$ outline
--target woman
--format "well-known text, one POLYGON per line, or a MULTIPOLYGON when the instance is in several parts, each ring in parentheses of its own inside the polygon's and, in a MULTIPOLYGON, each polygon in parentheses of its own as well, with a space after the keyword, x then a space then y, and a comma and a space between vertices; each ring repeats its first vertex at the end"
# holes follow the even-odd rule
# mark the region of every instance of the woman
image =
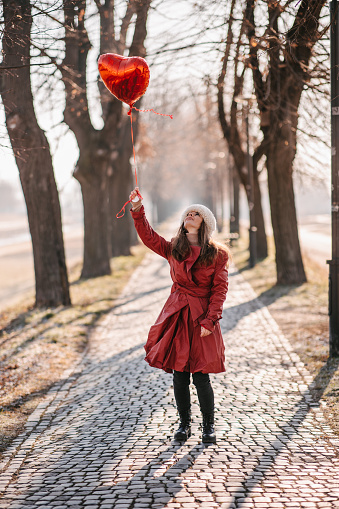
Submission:
POLYGON ((228 287, 228 270, 229 252, 226 247, 217 244, 211 240, 211 236, 216 227, 216 222, 213 214, 206 206, 195 204, 190 206, 182 214, 178 233, 171 241, 167 241, 153 230, 146 219, 138 188, 134 188, 130 195, 132 206, 131 212, 137 232, 143 243, 153 251, 167 259, 170 265, 170 272, 173 283, 170 295, 155 324, 151 327, 145 347, 146 353, 145 360, 152 366, 173 374, 173 384, 176 403, 180 419, 180 425, 174 436, 175 440, 185 441, 191 434, 190 373, 196 387, 203 420, 202 442, 207 443, 216 443, 214 427, 214 395, 208 373, 217 373, 225 371, 224 344, 219 323, 228 287))

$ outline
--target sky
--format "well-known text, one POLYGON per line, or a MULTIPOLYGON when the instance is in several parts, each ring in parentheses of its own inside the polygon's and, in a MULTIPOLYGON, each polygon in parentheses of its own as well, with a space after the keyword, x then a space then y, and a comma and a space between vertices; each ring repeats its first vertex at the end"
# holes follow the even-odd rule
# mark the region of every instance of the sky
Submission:
MULTIPOLYGON (((189 3, 185 0, 167 0, 162 7, 152 11, 148 21, 147 58, 151 71, 151 77, 143 107, 152 107, 149 101, 156 100, 158 96, 171 90, 178 80, 186 78, 186 86, 196 87, 197 80, 211 73, 211 69, 217 69, 221 56, 210 50, 216 37, 222 38, 222 29, 199 34, 195 19, 189 17, 189 3), (193 37, 199 44, 193 55, 189 57, 184 53, 174 61, 170 50, 173 42, 179 39, 184 46, 188 34, 194 34, 193 37), (157 54, 163 48, 160 60, 157 54)), ((79 185, 73 177, 72 173, 78 157, 78 149, 73 133, 61 125, 63 110, 63 92, 61 84, 51 96, 51 101, 57 104, 57 108, 50 108, 43 104, 36 103, 36 110, 40 126, 46 131, 51 147, 56 180, 61 196, 61 200, 67 200, 69 196, 74 196, 80 201, 79 185)), ((295 168, 302 168, 307 164, 316 177, 322 176, 329 188, 330 182, 330 150, 324 144, 308 143, 300 146, 295 168)), ((100 108, 98 104, 97 75, 97 66, 96 61, 98 53, 97 28, 97 21, 93 16, 88 23, 87 28, 93 47, 89 54, 88 78, 89 84, 89 99, 91 116, 94 126, 99 129, 101 125, 100 108)), ((21 194, 21 189, 17 168, 10 149, 0 147, 0 180, 12 183, 21 194)), ((213 25, 218 20, 220 14, 216 5, 208 14, 213 25)), ((3 108, 0 108, 0 126, 5 124, 3 108)), ((94 1, 89 2, 88 15, 94 8, 94 1)), ((202 12, 201 19, 207 14, 202 12)), ((152 4, 157 5, 159 0, 152 4)))
MULTIPOLYGON (((54 109, 46 108, 44 104, 36 104, 36 111, 41 128, 45 130, 50 143, 56 180, 59 190, 66 192, 73 192, 74 186, 78 185, 72 176, 72 173, 78 157, 78 148, 73 133, 67 130, 64 125, 51 129, 51 126, 56 126, 62 122, 63 104, 63 92, 61 87, 56 93, 58 97, 59 107, 54 109)), ((188 13, 188 6, 186 1, 174 0, 165 2, 164 8, 158 12, 153 11, 149 17, 147 48, 148 53, 155 53, 158 49, 159 44, 170 42, 174 24, 177 35, 193 27, 187 26, 187 21, 183 22, 179 20, 186 18, 188 13)), ((98 73, 97 69, 98 43, 96 39, 98 23, 92 18, 86 26, 93 46, 88 56, 88 72, 89 92, 88 97, 92 122, 95 127, 100 129, 102 125, 101 110, 98 106, 98 93, 96 82, 98 73)), ((1 140, 0 151, 0 181, 6 181, 11 183, 21 190, 18 172, 10 147, 10 143, 3 128, 0 134, 5 136, 5 140, 1 140)), ((176 76, 180 76, 182 69, 182 63, 172 69, 161 70, 157 67, 156 72, 159 76, 159 72, 167 72, 172 79, 176 76)), ((152 77, 152 66, 150 62, 151 72, 151 78, 147 93, 151 95, 155 93, 152 77)), ((0 125, 4 127, 5 121, 4 111, 1 103, 0 112, 0 125)), ((93 7, 90 1, 87 14, 91 14, 93 7)), ((153 56, 149 59, 153 62, 157 58, 153 56)), ((34 67, 32 80, 34 85, 34 67)))

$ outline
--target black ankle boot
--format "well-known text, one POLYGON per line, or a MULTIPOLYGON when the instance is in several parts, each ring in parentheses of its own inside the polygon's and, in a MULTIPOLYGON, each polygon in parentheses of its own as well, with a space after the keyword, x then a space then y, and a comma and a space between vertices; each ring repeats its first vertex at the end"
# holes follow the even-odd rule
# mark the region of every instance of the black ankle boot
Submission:
POLYGON ((203 414, 203 425, 202 442, 205 443, 216 443, 216 437, 214 427, 214 414, 212 413, 210 414, 203 414))
POLYGON ((174 440, 179 441, 186 441, 191 435, 191 414, 190 410, 185 412, 179 412, 180 422, 178 430, 175 432, 174 436, 174 440))

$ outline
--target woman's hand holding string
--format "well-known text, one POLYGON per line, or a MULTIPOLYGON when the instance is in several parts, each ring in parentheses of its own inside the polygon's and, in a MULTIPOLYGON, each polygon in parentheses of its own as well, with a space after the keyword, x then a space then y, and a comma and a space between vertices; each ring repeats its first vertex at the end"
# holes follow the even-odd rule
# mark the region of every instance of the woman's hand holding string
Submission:
POLYGON ((141 202, 141 197, 138 186, 137 188, 136 186, 135 188, 130 194, 129 198, 131 202, 132 208, 132 210, 135 210, 140 208, 142 201, 141 202))

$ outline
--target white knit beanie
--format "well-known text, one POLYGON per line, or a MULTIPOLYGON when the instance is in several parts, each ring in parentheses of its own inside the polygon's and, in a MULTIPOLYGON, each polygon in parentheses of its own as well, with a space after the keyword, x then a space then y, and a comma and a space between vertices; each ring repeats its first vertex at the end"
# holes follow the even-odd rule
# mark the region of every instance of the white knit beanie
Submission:
POLYGON ((188 213, 193 211, 198 212, 203 219, 206 225, 208 237, 211 237, 213 233, 216 228, 216 220, 211 210, 205 206, 200 204, 192 204, 183 211, 180 221, 180 225, 184 224, 184 220, 188 213))

